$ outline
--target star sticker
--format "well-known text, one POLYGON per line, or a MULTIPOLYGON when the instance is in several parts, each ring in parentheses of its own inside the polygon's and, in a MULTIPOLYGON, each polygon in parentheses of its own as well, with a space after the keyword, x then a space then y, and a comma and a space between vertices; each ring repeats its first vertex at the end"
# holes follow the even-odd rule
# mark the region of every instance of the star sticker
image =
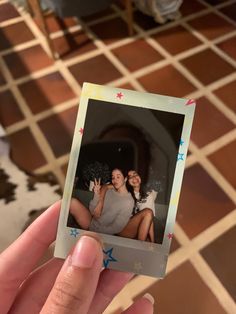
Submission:
POLYGON ((116 97, 120 99, 124 96, 122 92, 120 92, 116 94, 116 97))
POLYGON ((104 267, 107 268, 109 264, 109 262, 117 262, 117 261, 113 256, 112 258, 113 248, 112 248, 108 250, 107 251, 103 250, 103 253, 109 257, 105 259, 104 258, 103 263, 104 267))
POLYGON ((75 238, 79 235, 79 231, 75 228, 71 229, 70 230, 70 235, 75 237, 75 238))
POLYGON ((177 160, 177 161, 182 160, 184 160, 184 154, 182 153, 178 153, 177 160))
POLYGON ((193 99, 189 99, 186 104, 186 106, 190 105, 195 104, 195 100, 193 99))
POLYGON ((143 269, 142 264, 141 262, 135 262, 134 265, 134 270, 138 272, 139 272, 143 269))
POLYGON ((84 129, 82 128, 81 127, 79 131, 81 135, 83 135, 84 129))
POLYGON ((173 238, 174 234, 173 233, 169 233, 167 236, 169 239, 170 240, 173 238))
POLYGON ((181 138, 180 142, 180 146, 181 146, 185 143, 184 142, 181 138))

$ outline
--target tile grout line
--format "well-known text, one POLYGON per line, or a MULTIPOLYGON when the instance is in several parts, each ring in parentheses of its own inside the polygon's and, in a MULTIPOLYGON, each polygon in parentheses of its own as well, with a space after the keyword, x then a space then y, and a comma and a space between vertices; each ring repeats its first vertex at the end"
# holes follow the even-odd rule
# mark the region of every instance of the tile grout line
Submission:
MULTIPOLYGON (((12 18, 2 22, 0 22, 0 28, 3 28, 17 23, 20 22, 24 21, 25 20, 21 17, 23 16, 19 16, 12 18)), ((1 6, 0 9, 1 11, 1 6)))
MULTIPOLYGON (((57 105, 56 106, 42 112, 40 112, 35 114, 33 113, 35 123, 36 122, 38 122, 44 119, 52 116, 57 113, 60 113, 73 107, 77 105, 78 105, 78 99, 76 98, 69 100, 57 105)), ((27 125, 27 121, 26 119, 16 123, 5 128, 7 133, 9 135, 22 129, 26 127, 27 125)))
MULTIPOLYGON (((0 57, 0 61, 2 65, 3 70, 4 68, 5 75, 17 102, 18 102, 20 108, 22 112, 26 118, 26 121, 27 125, 31 131, 34 138, 38 146, 46 160, 49 164, 56 164, 57 162, 54 156, 54 154, 52 150, 43 133, 40 129, 37 123, 34 119, 34 116, 28 106, 20 92, 17 85, 12 84, 13 80, 12 76, 5 63, 1 56, 0 57)), ((55 167, 54 172, 57 178, 60 185, 63 186, 64 180, 64 176, 61 169, 59 167, 55 167)), ((20 12, 26 23, 27 23, 24 13, 25 12, 20 12)), ((37 34, 35 37, 37 38, 37 34)))
POLYGON ((190 140, 190 145, 191 151, 193 151, 195 156, 196 156, 198 161, 207 172, 210 176, 220 187, 232 201, 236 204, 236 192, 232 185, 231 185, 219 171, 207 158, 195 144, 191 141, 190 140))
MULTIPOLYGON (((34 138, 41 151, 47 162, 51 162, 53 158, 53 153, 38 125, 34 121, 33 115, 32 114, 19 90, 17 86, 11 86, 11 90, 18 104, 21 111, 25 117, 27 122, 27 125, 31 131, 34 138)), ((11 75, 4 63, 4 62, 0 56, 0 64, 4 71, 10 85, 11 85, 11 75)))
MULTIPOLYGON (((112 59, 111 62, 113 62, 113 65, 114 63, 112 59)), ((130 81, 129 77, 128 80, 129 81, 130 81)), ((139 89, 140 91, 140 87, 139 85, 139 89)), ((102 53, 102 51, 99 52, 102 53)), ((106 47, 105 44, 104 46, 106 47)), ((125 73, 124 75, 126 75, 125 73)), ((109 59, 110 59, 110 58, 109 57, 109 59)), ((167 61, 168 63, 168 60, 167 61)), ((119 65, 118 64, 118 66, 119 66, 119 65)), ((122 66, 123 66, 123 65, 122 64, 122 66)), ((127 81, 127 78, 126 79, 127 81)))
MULTIPOLYGON (((230 314, 234 314, 236 310, 236 305, 233 299, 228 292, 217 276, 215 275, 213 271, 201 255, 198 249, 195 253, 189 256, 189 259, 192 264, 197 272, 200 276, 203 281, 208 287, 212 292, 220 303, 222 307, 226 310, 226 312, 230 314)), ((177 227, 178 231, 177 234, 177 238, 180 244, 187 245, 190 247, 194 246, 195 248, 194 241, 190 240, 182 228, 177 223, 177 227)), ((235 209, 230 218, 233 216, 234 222, 230 227, 235 225, 236 212, 235 209)), ((228 225, 226 230, 229 230, 228 225)), ((220 235, 226 231, 223 231, 220 235)))
MULTIPOLYGON (((115 67, 120 73, 133 83, 133 87, 134 86, 138 89, 136 90, 142 91, 143 88, 142 87, 132 76, 128 69, 116 58, 108 48, 103 41, 98 39, 95 33, 93 33, 91 29, 81 21, 80 22, 82 26, 83 24, 83 29, 84 29, 89 33, 91 34, 95 42, 95 45, 99 47, 101 51, 115 67)), ((111 82, 107 84, 110 85, 111 82)))
MULTIPOLYGON (((180 21, 186 22, 186 21, 194 19, 198 17, 206 14, 215 10, 207 7, 206 7, 207 8, 202 11, 198 12, 189 16, 183 17, 179 20, 173 21, 167 24, 162 25, 158 25, 157 28, 148 31, 142 30, 147 36, 152 35, 152 33, 157 32, 158 33, 170 28, 174 27, 180 23, 182 23, 180 21)), ((76 31, 80 29, 81 29, 80 25, 74 25, 76 26, 72 26, 67 29, 63 31, 59 31, 60 35, 58 34, 57 36, 57 31, 50 34, 51 37, 58 37, 61 35, 72 31, 73 28, 76 28, 76 31)), ((97 21, 94 21, 94 23, 86 23, 88 26, 100 23, 107 20, 107 17, 104 18, 97 21)), ((119 15, 115 16, 120 17, 124 19, 124 14, 119 8, 115 7, 115 11, 117 11, 119 15)), ((220 6, 226 6, 230 4, 230 3, 234 3, 234 1, 229 1, 220 6)), ((225 16, 222 17, 225 18, 225 16)), ((232 19, 231 22, 232 24, 232 19)))
MULTIPOLYGON (((72 76, 68 69, 64 67, 63 61, 59 60, 56 60, 54 64, 54 72, 57 71, 59 72, 68 84, 76 96, 79 98, 80 93, 81 89, 79 85, 76 81, 72 76)), ((50 149, 50 151, 46 151, 47 153, 47 160, 49 160, 49 169, 51 169, 55 174, 59 180, 61 187, 63 187, 65 179, 65 176, 60 166, 57 161, 57 159, 54 154, 50 145, 47 140, 45 136, 43 134, 45 142, 50 149)), ((30 15, 28 13, 24 13, 24 18, 26 23, 30 28, 34 34, 39 40, 43 48, 47 51, 48 47, 45 41, 45 39, 41 32, 31 19, 30 15)), ((64 106, 61 108, 65 108, 71 107, 69 102, 69 105, 64 106)), ((35 140, 37 141, 38 140, 37 135, 35 135, 35 140)), ((39 132, 41 132, 38 125, 37 125, 38 127, 39 132)), ((37 124, 37 120, 35 123, 37 124)))
POLYGON ((236 139, 236 129, 232 129, 232 130, 218 138, 217 140, 213 141, 201 148, 201 152, 203 153, 205 157, 214 153, 220 149, 221 149, 232 142, 236 139))
MULTIPOLYGON (((236 217, 236 209, 230 213, 226 216, 208 228, 191 240, 187 236, 180 225, 176 222, 175 227, 175 235, 178 241, 182 246, 171 254, 169 257, 167 267, 167 275, 176 269, 185 262, 189 260, 194 266, 195 256, 200 256, 199 250, 204 248, 228 230, 235 225, 236 217)), ((212 273, 211 269, 208 269, 203 272, 202 270, 199 274, 203 281, 209 288, 223 306, 223 307, 230 311, 226 313, 234 313, 236 305, 233 300, 219 280, 214 273, 212 273), (210 277, 211 281, 214 280, 220 292, 216 291, 214 287, 208 285, 206 281, 206 276, 210 277)), ((133 299, 144 290, 148 289, 152 285, 158 282, 160 280, 155 278, 140 275, 133 279, 121 293, 125 294, 129 293, 129 298, 133 299)), ((203 264, 204 260, 202 259, 199 263, 203 264)))
MULTIPOLYGON (((206 273, 209 274, 209 270, 207 268, 206 273)), ((113 64, 113 60, 111 60, 112 62, 113 64)), ((214 291, 213 293, 215 294, 214 291)), ((110 59, 109 58, 109 60, 110 60, 110 59)), ((203 147, 203 149, 204 149, 204 148, 203 147)))

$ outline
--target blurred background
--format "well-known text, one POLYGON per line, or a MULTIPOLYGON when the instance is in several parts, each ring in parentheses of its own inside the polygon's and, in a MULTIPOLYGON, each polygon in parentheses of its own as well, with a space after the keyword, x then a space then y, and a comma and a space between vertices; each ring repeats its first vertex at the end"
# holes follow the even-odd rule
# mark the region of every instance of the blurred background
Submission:
POLYGON ((149 291, 155 298, 155 313, 162 314, 213 314, 236 313, 236 277, 235 273, 236 257, 236 123, 236 0, 133 1, 129 0, 119 1, 62 1, 47 0, 41 4, 38 0, 14 1, 0 0, 0 216, 0 251, 10 244, 34 218, 53 202, 61 197, 64 183, 75 122, 82 85, 84 81, 124 88, 192 99, 196 99, 197 105, 178 210, 177 220, 166 277, 162 280, 144 276, 136 276, 113 302, 106 312, 112 314, 119 313, 135 298, 149 291))

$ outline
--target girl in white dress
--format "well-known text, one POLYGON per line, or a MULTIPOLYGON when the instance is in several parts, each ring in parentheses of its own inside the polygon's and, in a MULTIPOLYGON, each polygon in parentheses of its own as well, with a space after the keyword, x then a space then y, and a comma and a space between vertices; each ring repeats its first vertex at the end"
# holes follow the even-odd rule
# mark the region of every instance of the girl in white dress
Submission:
MULTIPOLYGON (((141 211, 147 209, 151 209, 153 212, 153 216, 155 216, 155 200, 157 196, 157 192, 153 190, 149 191, 150 192, 146 192, 142 191, 141 178, 138 173, 134 170, 130 170, 128 173, 128 189, 132 195, 135 201, 135 206, 133 211, 133 215, 135 215, 141 211)), ((151 242, 154 242, 154 226, 152 222, 149 232, 149 235, 151 242)))

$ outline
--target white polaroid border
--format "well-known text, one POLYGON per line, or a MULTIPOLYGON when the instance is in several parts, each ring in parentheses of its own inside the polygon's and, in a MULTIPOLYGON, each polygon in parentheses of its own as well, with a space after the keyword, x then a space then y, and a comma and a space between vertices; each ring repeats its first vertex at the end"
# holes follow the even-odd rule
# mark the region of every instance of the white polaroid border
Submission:
POLYGON ((162 244, 153 243, 130 239, 104 234, 99 234, 104 243, 104 267, 118 270, 131 272, 160 278, 164 278, 171 242, 173 235, 175 222, 178 202, 180 194, 185 162, 187 154, 195 107, 195 100, 171 97, 154 94, 138 92, 129 90, 97 85, 84 82, 81 96, 72 146, 66 179, 60 214, 54 257, 66 258, 71 248, 85 231, 85 230, 67 227, 67 223, 72 192, 76 169, 79 156, 87 108, 89 99, 93 99, 103 101, 117 103, 124 106, 126 105, 151 109, 181 114, 185 115, 177 160, 170 200, 168 207, 168 212, 163 240, 162 244))

